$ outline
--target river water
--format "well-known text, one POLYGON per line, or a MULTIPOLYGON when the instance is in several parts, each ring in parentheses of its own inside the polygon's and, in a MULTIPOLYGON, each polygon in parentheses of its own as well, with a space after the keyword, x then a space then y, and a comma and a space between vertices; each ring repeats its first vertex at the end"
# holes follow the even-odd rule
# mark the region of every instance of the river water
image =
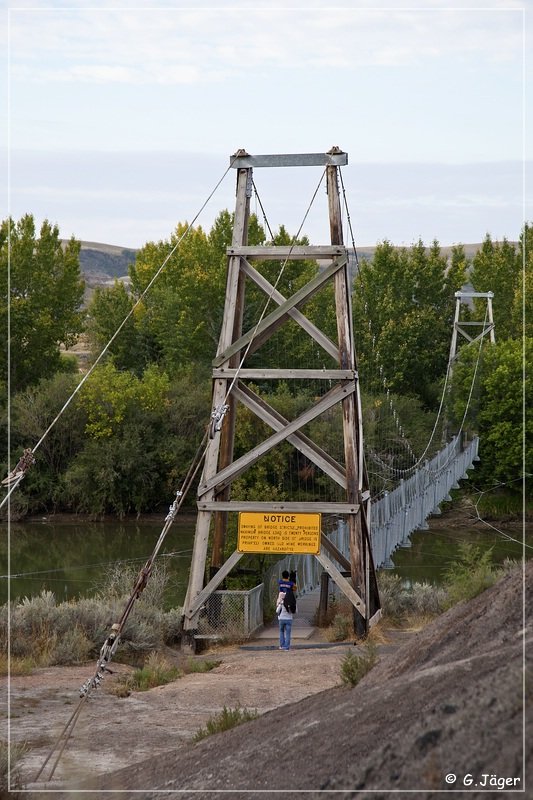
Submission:
MULTIPOLYGON (((152 552, 164 523, 163 517, 142 521, 112 521, 94 522, 79 518, 60 520, 45 517, 38 521, 12 523, 9 532, 5 524, 0 531, 0 603, 7 602, 9 590, 12 600, 38 595, 42 589, 51 590, 59 602, 93 594, 105 586, 106 575, 114 564, 120 563, 140 569, 152 552)), ((499 564, 506 558, 520 559, 522 554, 522 532, 518 526, 498 526, 500 533, 481 523, 469 527, 443 526, 444 520, 439 520, 434 529, 414 532, 411 537, 412 547, 398 549, 392 556, 396 573, 407 581, 427 581, 439 583, 449 565, 458 558, 460 543, 467 540, 483 550, 492 546, 492 560, 499 564), (508 536, 520 541, 510 541, 508 536)), ((167 607, 182 604, 186 590, 195 529, 195 515, 178 516, 168 533, 158 559, 165 563, 169 579, 165 603, 167 607)), ((533 552, 533 533, 527 535, 526 558, 533 552)))

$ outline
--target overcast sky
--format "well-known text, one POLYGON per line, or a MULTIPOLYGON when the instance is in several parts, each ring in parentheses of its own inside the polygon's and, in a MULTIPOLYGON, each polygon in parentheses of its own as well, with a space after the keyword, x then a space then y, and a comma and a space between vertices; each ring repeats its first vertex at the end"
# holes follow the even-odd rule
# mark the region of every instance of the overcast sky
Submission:
MULTIPOLYGON (((437 239, 443 244, 480 241, 488 231, 495 238, 517 239, 524 219, 533 219, 530 187, 523 182, 533 156, 533 137, 526 135, 525 107, 530 104, 530 64, 523 61, 533 42, 533 2, 387 2, 330 4, 322 2, 269 3, 268 8, 245 2, 196 4, 193 10, 178 2, 102 2, 11 0, 3 15, 8 114, 1 133, 7 146, 6 211, 16 219, 28 212, 58 223, 62 236, 131 247, 168 237, 178 221, 191 221, 228 168, 231 153, 242 147, 252 154, 322 152, 336 144, 349 154, 349 163, 342 171, 348 207, 358 245, 371 245, 386 238, 398 244, 437 239)), ((254 181, 272 228, 284 223, 292 234, 298 231, 322 174, 321 168, 254 169, 254 181)), ((322 185, 302 229, 315 244, 329 242, 325 191, 322 185)), ((198 221, 208 230, 219 210, 234 207, 235 171, 229 171, 198 221)))

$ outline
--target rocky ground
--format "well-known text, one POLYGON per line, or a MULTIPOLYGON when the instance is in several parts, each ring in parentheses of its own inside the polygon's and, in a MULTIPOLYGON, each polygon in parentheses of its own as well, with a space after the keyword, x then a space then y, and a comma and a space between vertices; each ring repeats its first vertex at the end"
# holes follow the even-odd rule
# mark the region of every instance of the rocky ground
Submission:
MULTIPOLYGON (((491 791, 498 797, 505 790, 524 790, 526 766, 531 763, 531 743, 524 735, 531 711, 531 686, 523 687, 524 659, 532 641, 531 620, 533 563, 529 562, 525 583, 520 569, 469 603, 458 605, 398 646, 393 643, 383 647, 378 665, 353 689, 340 684, 340 662, 351 645, 294 649, 290 652, 230 649, 208 654, 223 663, 210 673, 189 675, 172 684, 122 699, 109 694, 112 679, 85 708, 49 788, 58 791, 58 797, 110 797, 119 789, 122 798, 171 796, 204 799, 267 797, 297 791, 310 798, 389 797, 392 791, 409 791, 411 797, 432 798, 446 788, 474 798, 491 791), (224 705, 259 709, 260 718, 192 745, 191 735, 224 705)), ((29 741, 32 748, 22 765, 22 776, 34 796, 44 796, 37 785, 28 783, 78 700, 74 688, 90 674, 85 667, 66 670, 44 670, 29 678, 13 678, 11 689, 12 739, 29 741)))

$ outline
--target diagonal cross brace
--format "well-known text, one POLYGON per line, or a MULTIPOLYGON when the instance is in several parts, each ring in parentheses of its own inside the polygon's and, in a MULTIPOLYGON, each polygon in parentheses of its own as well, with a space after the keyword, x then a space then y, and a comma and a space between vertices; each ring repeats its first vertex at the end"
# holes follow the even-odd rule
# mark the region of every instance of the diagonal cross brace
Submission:
MULTIPOLYGON (((268 315, 257 325, 233 343, 212 361, 214 367, 221 366, 233 355, 241 350, 256 337, 273 332, 283 321, 290 311, 308 300, 334 275, 347 264, 347 254, 333 261, 324 271, 320 273, 268 315)), ((338 360, 338 350, 335 356, 338 360)))
MULTIPOLYGON (((318 445, 302 432, 298 431, 287 437, 288 441, 324 472, 343 488, 346 489, 346 472, 343 466, 318 445)), ((263 399, 256 394, 246 385, 240 383, 233 390, 233 395, 252 411, 258 417, 276 431, 282 430, 290 422, 285 418, 263 399)))
POLYGON ((199 486, 198 495, 199 500, 207 491, 215 488, 219 492, 276 445, 285 440, 292 434, 342 400, 356 392, 356 383, 354 381, 336 386, 317 403, 293 421, 288 424, 254 448, 199 486))

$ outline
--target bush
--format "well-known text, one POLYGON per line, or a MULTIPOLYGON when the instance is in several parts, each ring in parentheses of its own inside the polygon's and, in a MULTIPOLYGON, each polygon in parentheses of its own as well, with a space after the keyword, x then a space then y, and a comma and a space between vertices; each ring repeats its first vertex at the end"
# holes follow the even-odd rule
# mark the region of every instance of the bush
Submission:
POLYGON ((337 613, 334 617, 331 625, 326 632, 326 637, 330 642, 338 641, 336 642, 344 641, 348 638, 354 635, 352 622, 349 616, 343 613, 337 613))
POLYGON ((12 790, 22 788, 21 780, 18 768, 18 763, 27 751, 29 747, 24 743, 13 743, 9 746, 7 742, 0 740, 0 797, 8 797, 17 800, 17 798, 22 798, 22 795, 12 790))
MULTIPOLYGON (((30 598, 25 597, 21 602, 12 604, 10 609, 11 645, 11 658, 35 662, 35 666, 78 663, 97 656, 113 624, 120 619, 134 583, 130 570, 121 577, 117 572, 111 585, 111 592, 105 597, 102 589, 99 596, 57 604, 52 592, 44 591, 36 597, 30 598), (124 592, 121 586, 128 586, 124 592)), ((155 578, 152 589, 150 582, 132 611, 123 630, 117 658, 128 659, 133 655, 146 654, 165 645, 175 644, 180 638, 182 613, 181 608, 165 612, 157 605, 161 599, 166 577, 161 571, 154 570, 155 578)), ((7 654, 8 624, 8 605, 0 607, 0 647, 7 654)))
POLYGON ((259 715, 256 709, 252 711, 245 708, 238 707, 233 709, 228 709, 225 705, 221 712, 208 720, 205 729, 201 728, 196 733, 193 738, 193 742, 197 742, 213 734, 228 730, 250 720, 257 718, 259 715))
POLYGON ((484 551, 469 543, 460 543, 459 548, 459 558, 448 567, 445 574, 445 587, 447 594, 446 607, 450 607, 461 601, 470 600, 495 583, 499 576, 499 571, 494 568, 491 562, 492 556, 492 547, 484 551))
POLYGON ((360 681, 373 667, 377 661, 377 651, 375 645, 370 641, 365 647, 363 651, 357 654, 353 651, 349 651, 344 657, 341 663, 341 678, 344 683, 353 687, 357 685, 360 681))
POLYGON ((155 687, 168 684, 185 674, 178 667, 172 664, 163 656, 153 651, 148 657, 145 664, 142 668, 134 670, 131 674, 121 678, 118 682, 118 690, 116 693, 120 696, 127 696, 133 691, 146 691, 155 687))
POLYGON ((397 575, 382 570, 379 574, 379 590, 383 614, 392 621, 404 624, 410 616, 435 617, 445 609, 447 593, 445 588, 426 582, 420 583, 416 582, 408 585, 397 575))

